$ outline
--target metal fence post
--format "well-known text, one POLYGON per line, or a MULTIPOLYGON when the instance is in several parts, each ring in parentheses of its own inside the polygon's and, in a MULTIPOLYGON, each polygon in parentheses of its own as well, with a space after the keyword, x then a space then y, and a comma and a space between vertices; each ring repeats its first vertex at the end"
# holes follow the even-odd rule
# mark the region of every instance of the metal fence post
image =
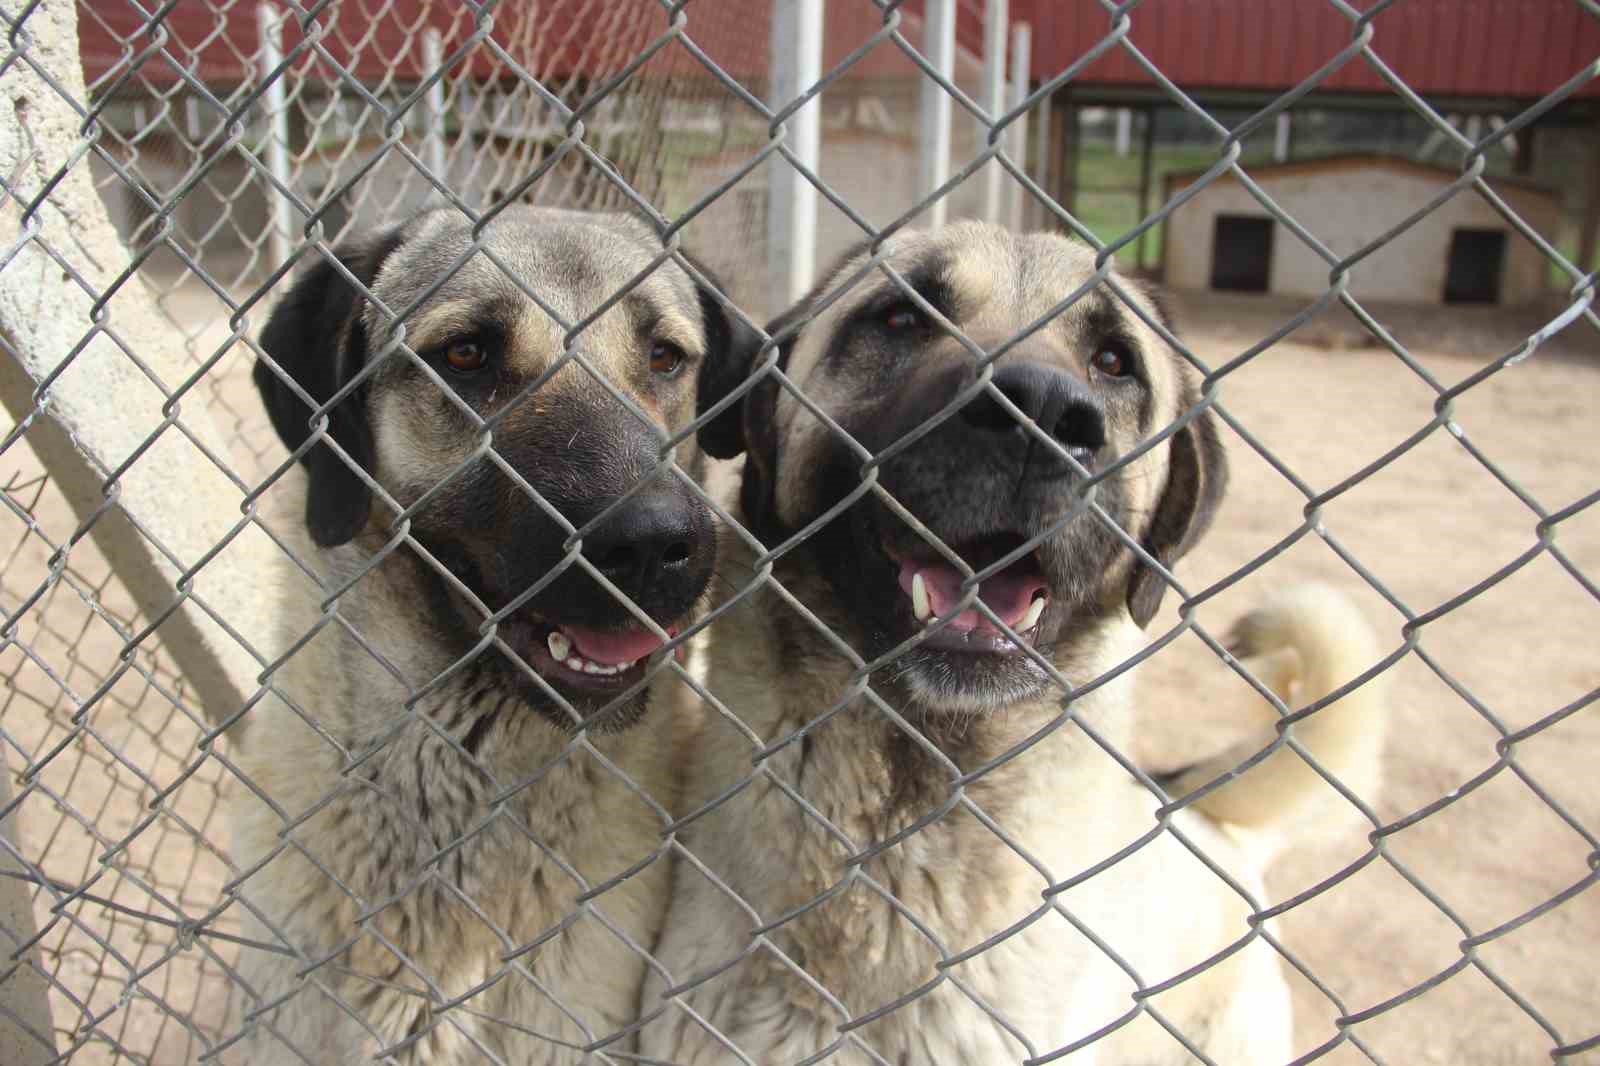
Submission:
MULTIPOLYGON (((925 199, 946 182, 950 174, 952 99, 939 80, 924 77, 920 85, 919 177, 917 193, 919 199, 925 199)), ((925 6, 922 54, 938 76, 945 81, 954 82, 956 0, 927 0, 925 6)), ((930 228, 944 224, 947 216, 947 204, 943 197, 926 208, 922 224, 930 228)))
MULTIPOLYGON (((992 122, 1007 110, 1006 30, 1008 19, 1008 0, 988 0, 985 9, 984 55, 982 104, 992 122)), ((997 162, 990 162, 984 167, 983 174, 981 217, 988 222, 1002 221, 1005 171, 997 162)), ((979 145, 985 144, 992 132, 992 125, 979 120, 979 145)))
MULTIPOLYGON (((287 106, 287 90, 284 77, 278 75, 265 85, 262 99, 267 110, 266 165, 273 178, 287 187, 290 183, 289 142, 290 133, 287 106)), ((283 21, 288 15, 279 16, 270 2, 261 2, 256 10, 260 39, 258 79, 269 77, 283 60, 283 21)), ((288 258, 294 221, 290 202, 279 190, 269 188, 266 193, 270 203, 270 223, 268 235, 269 269, 275 269, 288 258)))
MULTIPOLYGON (((1019 23, 1013 28, 1010 54, 1011 70, 1010 107, 1015 108, 1023 103, 1029 92, 1031 52, 1031 27, 1026 23, 1019 23)), ((1018 168, 1027 171, 1028 130, 1026 116, 1019 116, 1010 127, 1008 153, 1018 168)), ((1013 182, 1009 208, 1009 226, 1019 232, 1023 227, 1023 221, 1026 190, 1020 182, 1013 182)))
POLYGON ((425 68, 424 77, 438 72, 440 76, 426 91, 424 99, 425 117, 424 150, 422 154, 435 178, 447 180, 446 129, 446 111, 445 88, 442 70, 443 60, 442 36, 438 29, 430 27, 423 32, 421 48, 425 68))
MULTIPOLYGON (((801 298, 812 285, 816 256, 817 191, 795 166, 799 165, 816 174, 820 158, 820 103, 815 97, 784 120, 785 142, 795 164, 775 155, 769 166, 768 205, 768 255, 773 291, 785 306, 801 298)), ((779 112, 820 80, 824 0, 775 0, 771 28, 772 75, 769 103, 779 112)))

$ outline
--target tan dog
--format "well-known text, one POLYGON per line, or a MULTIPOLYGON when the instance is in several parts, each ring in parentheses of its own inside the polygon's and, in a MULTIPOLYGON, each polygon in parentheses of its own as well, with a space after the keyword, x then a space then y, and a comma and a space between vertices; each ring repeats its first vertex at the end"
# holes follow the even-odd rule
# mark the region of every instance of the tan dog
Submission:
MULTIPOLYGON (((1135 694, 1129 662, 1166 586, 1105 519, 1167 568, 1200 536, 1224 486, 1224 455, 1190 370, 1150 326, 1163 312, 1127 281, 1136 312, 1099 284, 1057 315, 1056 306, 1093 277, 1091 252, 1062 238, 966 224, 889 239, 884 258, 919 295, 916 301, 861 254, 846 258, 799 308, 772 324, 786 378, 857 443, 848 443, 771 375, 700 435, 713 455, 745 453, 738 517, 770 547, 784 546, 770 577, 710 628, 708 686, 745 728, 713 713, 689 755, 684 842, 697 861, 678 863, 673 903, 643 1003, 642 1052, 649 1062, 989 1066, 1073 1052, 1070 1062, 1148 1066, 1191 1062, 1191 1048, 1218 1063, 1267 1064, 1290 1058, 1289 1000, 1279 958, 1245 920, 1264 901, 1260 871, 1273 846, 1272 822, 1322 787, 1299 755, 1281 750, 1241 779, 1158 823, 1158 798, 1126 769, 1135 694), (1022 335, 996 362, 991 389, 978 388, 975 359, 921 304, 927 304, 987 351, 1022 335), (1184 976, 1149 1001, 1175 1033, 1136 1011, 1135 992, 1184 976), (1205 866, 1190 846, 1227 871, 1253 902, 1205 866), (1098 479, 1087 512, 1084 471, 1098 479)), ((1321 698, 1377 662, 1376 645, 1357 614, 1327 589, 1304 589, 1249 617, 1238 646, 1294 706, 1321 698)), ((1294 734, 1331 771, 1360 788, 1374 771, 1381 705, 1370 683, 1299 723, 1294 734)), ((722 565, 734 589, 756 580, 755 555, 741 543, 722 565)), ((1240 755, 1183 773, 1178 793, 1230 770, 1240 755)), ((741 381, 703 382, 703 406, 741 381)))
POLYGON ((669 893, 662 832, 673 793, 671 674, 659 682, 664 640, 696 613, 714 568, 715 538, 705 501, 656 465, 667 436, 694 417, 697 376, 724 361, 744 365, 754 349, 711 294, 671 261, 633 284, 662 253, 657 237, 628 218, 512 207, 484 227, 485 250, 464 258, 474 238, 467 220, 441 210, 339 250, 341 268, 319 261, 300 277, 266 325, 256 379, 277 429, 292 450, 305 446, 312 406, 333 400, 327 443, 307 449, 295 513, 276 528, 321 584, 285 560, 276 607, 287 658, 272 676, 279 692, 251 710, 234 751, 245 781, 235 820, 241 902, 255 919, 251 936, 279 950, 244 949, 246 1063, 596 1063, 628 1050, 641 983, 669 893), (579 323, 627 288, 573 343, 608 384, 573 363, 558 367, 565 330, 547 311, 579 323), (403 544, 358 468, 408 513, 403 544), (390 350, 390 321, 377 305, 403 317, 414 359, 390 350), (346 272, 371 289, 376 304, 357 293, 346 272), (322 614, 336 592, 337 616, 322 614))

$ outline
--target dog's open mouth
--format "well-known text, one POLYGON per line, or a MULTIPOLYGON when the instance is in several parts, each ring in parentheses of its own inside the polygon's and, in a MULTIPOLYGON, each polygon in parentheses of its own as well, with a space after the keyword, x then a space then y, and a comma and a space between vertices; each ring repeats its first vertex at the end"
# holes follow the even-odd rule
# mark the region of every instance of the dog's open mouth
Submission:
MULTIPOLYGON (((577 624, 537 622, 518 633, 513 645, 532 669, 548 680, 570 689, 605 692, 622 690, 641 679, 652 657, 663 650, 665 643, 656 633, 636 622, 619 627, 601 629, 577 624)), ((677 636, 678 626, 663 626, 669 637, 677 636)), ((681 656, 683 649, 680 645, 675 651, 681 656)))
MULTIPOLYGON (((931 548, 903 554, 889 553, 899 567, 898 584, 909 601, 912 619, 931 630, 922 646, 931 649, 994 654, 1012 654, 1021 652, 1017 642, 995 623, 996 618, 1023 641, 1032 643, 1051 597, 1048 582, 1033 552, 1024 553, 981 581, 976 597, 989 611, 979 609, 976 600, 945 619, 963 600, 963 574, 931 548)), ((1016 534, 1001 534, 950 547, 977 573, 1015 554, 1025 542, 1016 534)))

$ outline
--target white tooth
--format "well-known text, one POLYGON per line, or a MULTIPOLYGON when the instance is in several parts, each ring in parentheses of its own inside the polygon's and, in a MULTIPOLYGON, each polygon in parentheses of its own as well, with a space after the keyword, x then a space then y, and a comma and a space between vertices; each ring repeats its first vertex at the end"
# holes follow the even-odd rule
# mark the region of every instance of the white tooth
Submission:
POLYGON ((600 665, 590 661, 586 661, 584 665, 584 672, 591 674, 598 674, 602 672, 600 665))
POLYGON ((565 665, 571 669, 581 672, 584 670, 585 661, 576 656, 572 656, 565 660, 565 665))
POLYGON ((932 616, 932 611, 926 586, 922 573, 919 571, 914 574, 911 584, 911 593, 914 617, 919 621, 926 620, 932 616))
POLYGON ((1024 616, 1014 627, 1014 631, 1020 634, 1033 628, 1038 622, 1046 605, 1046 598, 1040 597, 1033 600, 1024 616))
POLYGON ((558 662, 564 662, 571 650, 572 646, 570 639, 564 634, 559 631, 552 631, 547 638, 548 649, 552 657, 558 662))

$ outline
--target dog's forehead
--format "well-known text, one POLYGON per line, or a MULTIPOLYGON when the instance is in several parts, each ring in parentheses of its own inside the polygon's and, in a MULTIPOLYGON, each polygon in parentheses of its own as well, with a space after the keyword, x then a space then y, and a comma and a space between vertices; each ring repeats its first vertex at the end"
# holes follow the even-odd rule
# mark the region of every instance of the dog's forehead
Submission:
MULTIPOLYGON (((958 222, 932 232, 901 232, 884 244, 883 261, 909 282, 936 281, 954 302, 955 317, 961 324, 991 331, 997 327, 1020 328, 1060 309, 1053 322, 1070 330, 1105 306, 1107 296, 1114 305, 1122 303, 1097 276, 1094 250, 1080 242, 1052 233, 1015 234, 1002 228, 976 222, 958 222)), ((897 284, 886 270, 870 269, 839 303, 838 309, 843 315, 897 284)), ((835 277, 842 284, 869 262, 870 256, 865 252, 844 264, 835 277)), ((1137 299, 1135 291, 1124 283, 1121 288, 1137 299)))
MULTIPOLYGON (((836 374, 839 368, 822 366, 822 357, 836 331, 855 312, 905 284, 917 288, 933 284, 949 302, 946 309, 954 323, 974 341, 990 347, 1047 318, 1043 334, 1055 337, 1063 350, 1072 348, 1087 335, 1103 333, 1111 321, 1134 333, 1143 333, 1135 315, 1103 281, 1098 281, 1093 249, 1063 236, 1049 233, 1014 234, 994 225, 960 221, 932 232, 900 231, 883 243, 878 260, 890 269, 874 265, 867 249, 841 263, 829 280, 827 290, 844 290, 804 327, 790 361, 790 375, 802 380, 814 374, 836 374)), ((1123 281, 1118 287, 1135 301, 1144 299, 1137 288, 1123 281)))
POLYGON ((623 215, 594 214, 518 205, 506 209, 483 228, 480 251, 469 254, 475 241, 470 220, 445 210, 421 218, 403 233, 401 243, 385 263, 374 285, 375 294, 390 308, 399 312, 415 306, 421 314, 431 305, 502 302, 542 304, 570 324, 589 315, 627 288, 630 298, 647 302, 657 314, 672 314, 697 332, 697 298, 692 281, 681 267, 669 259, 650 269, 661 253, 661 242, 642 222, 623 215))

